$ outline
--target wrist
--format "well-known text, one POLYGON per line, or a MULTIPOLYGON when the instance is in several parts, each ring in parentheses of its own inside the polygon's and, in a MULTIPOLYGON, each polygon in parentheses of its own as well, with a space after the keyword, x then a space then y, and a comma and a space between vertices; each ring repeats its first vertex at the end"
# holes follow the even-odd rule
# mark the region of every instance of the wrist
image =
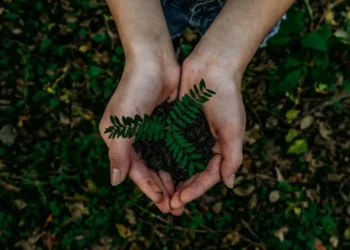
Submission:
POLYGON ((240 83, 246 67, 245 63, 239 58, 235 56, 227 50, 231 50, 229 48, 225 49, 218 48, 216 44, 212 44, 203 40, 196 47, 189 57, 185 60, 185 67, 189 68, 194 67, 203 69, 204 68, 208 78, 218 78, 227 77, 234 78, 235 82, 240 83))

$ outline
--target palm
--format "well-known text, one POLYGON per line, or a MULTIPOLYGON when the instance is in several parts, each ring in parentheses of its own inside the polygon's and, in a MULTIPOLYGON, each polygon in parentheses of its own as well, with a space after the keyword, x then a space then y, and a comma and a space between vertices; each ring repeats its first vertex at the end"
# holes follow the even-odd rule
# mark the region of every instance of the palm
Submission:
POLYGON ((183 96, 191 87, 202 79, 206 82, 207 87, 215 91, 216 95, 208 102, 204 104, 204 111, 210 127, 211 132, 217 141, 213 149, 214 155, 207 167, 204 171, 193 176, 185 182, 179 190, 174 195, 171 200, 171 207, 176 208, 180 207, 204 194, 205 192, 222 179, 227 186, 233 188, 234 174, 239 167, 242 160, 242 143, 244 135, 245 123, 245 113, 240 91, 239 80, 223 72, 217 71, 205 67, 201 68, 196 65, 193 67, 184 67, 182 74, 182 80, 180 90, 180 96, 183 96))
MULTIPOLYGON (((127 66, 117 89, 110 100, 100 123, 100 132, 109 149, 109 154, 111 169, 111 181, 112 185, 118 184, 125 179, 127 174, 135 183, 159 208, 164 214, 171 211, 169 204, 170 198, 174 191, 174 186, 171 178, 169 174, 163 171, 156 173, 147 167, 139 157, 132 146, 133 139, 123 139, 121 138, 110 140, 104 131, 110 124, 110 115, 123 116, 129 116, 150 114, 156 106, 163 102, 168 98, 175 99, 177 94, 178 79, 165 77, 160 72, 157 68, 152 69, 145 67, 138 69, 134 67, 129 70, 127 66)), ((176 214, 178 212, 172 211, 176 214)))

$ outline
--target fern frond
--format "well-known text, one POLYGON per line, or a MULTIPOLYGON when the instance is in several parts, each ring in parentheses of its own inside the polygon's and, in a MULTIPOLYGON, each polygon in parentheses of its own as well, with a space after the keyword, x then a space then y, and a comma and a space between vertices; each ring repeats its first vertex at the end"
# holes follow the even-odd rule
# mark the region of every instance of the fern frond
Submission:
POLYGON ((188 167, 189 169, 190 175, 193 175, 194 168, 197 167, 203 170, 204 166, 200 163, 195 160, 201 159, 199 158, 203 157, 199 154, 194 153, 195 149, 195 147, 190 143, 178 132, 171 129, 170 128, 167 132, 166 137, 166 145, 168 149, 172 155, 173 159, 175 159, 177 163, 179 163, 181 168, 183 168, 188 167))
POLYGON ((164 138, 165 136, 165 122, 159 117, 155 116, 151 116, 145 115, 144 118, 143 123, 139 125, 139 129, 136 132, 136 134, 135 141, 144 140, 153 141, 157 141, 164 138))
POLYGON ((107 138, 112 138, 112 139, 116 137, 119 138, 119 137, 126 138, 130 138, 135 134, 140 123, 142 123, 142 119, 139 115, 135 115, 135 117, 134 118, 128 117, 122 117, 122 121, 116 116, 110 116, 110 121, 111 119, 112 126, 106 128, 104 133, 109 133, 109 137, 107 138))
POLYGON ((160 118, 155 116, 151 117, 147 115, 145 115, 143 120, 138 114, 134 118, 122 116, 122 121, 116 116, 111 116, 110 119, 113 125, 105 129, 105 133, 109 133, 109 138, 121 137, 124 138, 130 138, 136 135, 136 140, 142 139, 144 140, 146 139, 150 141, 153 140, 157 141, 158 140, 164 138, 165 134, 162 130, 164 130, 164 121, 160 118))

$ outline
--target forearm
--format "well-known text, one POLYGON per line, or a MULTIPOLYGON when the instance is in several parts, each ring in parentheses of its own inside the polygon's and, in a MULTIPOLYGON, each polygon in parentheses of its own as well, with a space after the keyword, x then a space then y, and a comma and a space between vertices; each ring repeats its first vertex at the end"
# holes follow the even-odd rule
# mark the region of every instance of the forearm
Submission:
POLYGON ((106 0, 112 14, 116 23, 117 27, 126 56, 137 54, 144 54, 153 49, 155 53, 170 53, 173 51, 170 37, 160 2, 159 0, 106 0))
MULTIPOLYGON (((221 12, 202 39, 200 43, 204 44, 203 48, 210 46, 214 46, 216 51, 217 56, 223 56, 229 61, 231 60, 235 67, 238 67, 242 70, 244 70, 267 33, 285 13, 295 0, 228 0, 226 4, 221 12)), ((201 50, 201 45, 197 47, 201 50)))

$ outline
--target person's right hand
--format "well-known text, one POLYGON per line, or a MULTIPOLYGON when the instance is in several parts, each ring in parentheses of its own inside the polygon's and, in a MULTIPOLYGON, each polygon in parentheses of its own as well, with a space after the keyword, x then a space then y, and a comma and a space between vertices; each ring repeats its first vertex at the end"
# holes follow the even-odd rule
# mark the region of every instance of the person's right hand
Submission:
POLYGON ((144 113, 150 115, 156 106, 167 100, 176 100, 180 78, 180 68, 173 54, 157 56, 157 52, 148 54, 145 52, 136 57, 126 58, 126 65, 118 87, 111 98, 100 123, 100 133, 109 149, 110 168, 111 184, 115 186, 121 183, 128 175, 135 183, 156 205, 164 214, 170 212, 176 215, 182 213, 183 207, 175 210, 171 210, 170 205, 170 199, 174 192, 174 185, 170 174, 164 171, 156 172, 147 167, 137 154, 132 146, 134 138, 126 139, 120 138, 108 139, 108 134, 104 133, 105 129, 111 125, 110 116, 114 115, 119 117, 124 116, 128 116, 133 117, 137 114, 143 117, 144 113))

